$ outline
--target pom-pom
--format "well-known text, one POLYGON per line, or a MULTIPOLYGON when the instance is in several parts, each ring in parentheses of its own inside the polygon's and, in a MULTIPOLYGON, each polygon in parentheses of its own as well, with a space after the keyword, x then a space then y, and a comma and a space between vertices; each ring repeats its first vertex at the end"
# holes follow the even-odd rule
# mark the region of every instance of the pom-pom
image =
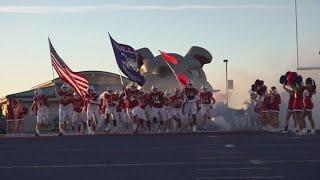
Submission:
POLYGON ((264 85, 262 86, 257 90, 257 94, 260 96, 265 94, 267 90, 267 87, 264 85))
POLYGON ((296 77, 295 75, 294 81, 297 87, 298 86, 302 86, 303 80, 302 76, 301 75, 297 75, 296 77))
POLYGON ((311 78, 310 77, 306 79, 305 84, 307 85, 311 85, 311 86, 315 85, 315 81, 311 78))
POLYGON ((279 80, 280 84, 282 84, 286 85, 287 83, 287 77, 284 75, 282 75, 279 80))
POLYGON ((251 88, 251 92, 252 91, 256 92, 257 90, 256 84, 252 84, 251 88))
POLYGON ((257 79, 254 84, 257 85, 261 84, 260 83, 260 80, 258 79, 257 79))
POLYGON ((289 71, 287 72, 286 72, 285 76, 287 77, 292 73, 289 71))

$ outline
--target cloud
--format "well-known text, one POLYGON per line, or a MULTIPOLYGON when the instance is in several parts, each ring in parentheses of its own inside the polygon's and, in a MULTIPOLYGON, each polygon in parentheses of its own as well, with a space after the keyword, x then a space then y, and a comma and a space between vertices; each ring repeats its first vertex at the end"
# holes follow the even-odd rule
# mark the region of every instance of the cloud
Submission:
POLYGON ((124 10, 147 11, 167 11, 188 10, 199 10, 222 9, 280 9, 287 8, 287 6, 260 5, 253 4, 243 5, 216 6, 210 5, 187 5, 169 6, 147 5, 119 5, 113 4, 115 5, 95 5, 89 6, 91 5, 85 6, 0 6, 0 13, 19 13, 34 14, 57 13, 82 13, 102 11, 120 11, 124 10))

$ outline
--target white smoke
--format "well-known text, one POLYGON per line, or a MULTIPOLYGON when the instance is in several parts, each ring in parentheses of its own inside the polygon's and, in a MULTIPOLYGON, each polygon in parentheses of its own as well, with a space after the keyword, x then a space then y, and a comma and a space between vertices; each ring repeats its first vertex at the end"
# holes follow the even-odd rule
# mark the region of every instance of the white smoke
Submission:
POLYGON ((225 117, 219 116, 217 117, 213 117, 212 119, 213 123, 218 129, 225 130, 230 130, 232 128, 230 124, 230 123, 227 122, 224 118, 225 117))

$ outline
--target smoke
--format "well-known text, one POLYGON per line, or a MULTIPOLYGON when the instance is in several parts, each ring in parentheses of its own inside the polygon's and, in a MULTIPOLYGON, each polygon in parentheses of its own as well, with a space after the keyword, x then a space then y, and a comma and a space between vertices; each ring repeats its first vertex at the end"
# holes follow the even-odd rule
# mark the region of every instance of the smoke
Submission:
POLYGON ((218 116, 213 118, 212 119, 213 123, 218 129, 225 130, 230 130, 232 128, 230 124, 231 123, 228 123, 222 116, 218 116))

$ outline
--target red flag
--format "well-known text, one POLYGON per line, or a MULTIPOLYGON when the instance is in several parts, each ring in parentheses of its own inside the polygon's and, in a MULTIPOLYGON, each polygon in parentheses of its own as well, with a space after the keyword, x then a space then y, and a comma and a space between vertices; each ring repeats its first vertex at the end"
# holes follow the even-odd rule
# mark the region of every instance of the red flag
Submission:
POLYGON ((159 50, 160 53, 163 59, 166 61, 176 65, 177 63, 178 65, 178 63, 177 59, 173 56, 159 50))
POLYGON ((84 98, 86 96, 89 85, 88 80, 84 77, 82 76, 78 73, 73 72, 59 56, 52 45, 50 39, 49 40, 49 45, 50 49, 51 61, 52 65, 61 79, 68 83, 68 84, 72 86, 79 95, 84 98))
POLYGON ((177 74, 178 79, 182 85, 183 84, 185 87, 189 81, 188 77, 184 74, 182 73, 178 73, 180 74, 177 74))

